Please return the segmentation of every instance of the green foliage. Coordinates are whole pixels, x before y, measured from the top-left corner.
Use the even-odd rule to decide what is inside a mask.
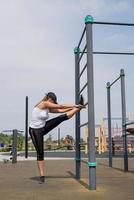
[[[8,135],[6,134],[0,133],[0,143],[8,144],[12,144],[12,135]]]
[[[46,140],[45,143],[48,144],[52,144],[53,140],[52,142],[52,137],[50,133],[49,136]]]
[[[3,144],[7,145],[7,146],[8,147],[1,149],[1,151],[10,151],[11,150],[11,146],[9,149],[8,145],[9,146],[10,146],[12,145],[13,137],[12,133],[11,135],[0,133],[0,143],[5,143]],[[17,140],[17,148],[20,152],[23,148],[24,144],[24,135],[22,133],[18,133]]]
[[[63,136],[60,140],[60,144],[63,145],[64,144],[64,140]]]
[[[25,139],[23,134],[22,133],[18,133],[17,140],[17,148],[20,152],[22,150],[24,145]]]

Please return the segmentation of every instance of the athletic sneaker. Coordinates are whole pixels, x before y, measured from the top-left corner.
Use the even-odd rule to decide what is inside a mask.
[[[43,184],[45,181],[45,176],[40,176],[39,183],[39,184]]]
[[[84,99],[83,95],[80,95],[80,99],[79,103],[80,105],[84,105]]]

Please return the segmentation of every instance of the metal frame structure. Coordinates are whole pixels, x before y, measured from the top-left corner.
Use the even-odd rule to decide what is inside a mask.
[[[13,135],[12,148],[11,152],[12,150],[12,164],[18,163],[17,162],[17,140],[18,134],[19,132],[23,132],[23,131],[15,129],[11,130],[5,130],[1,131],[4,133],[9,133],[10,131]]]
[[[90,17],[86,17],[85,20],[85,27],[79,42],[78,46],[74,49],[75,57],[75,100],[76,104],[78,104],[80,95],[87,86],[87,93],[88,100],[91,99],[84,105],[88,105],[88,122],[81,124],[80,123],[80,113],[76,113],[76,125],[75,129],[76,139],[76,179],[80,179],[81,166],[81,162],[84,162],[81,158],[80,147],[80,131],[81,127],[88,125],[88,136],[89,134],[88,141],[88,147],[89,151],[88,156],[88,162],[85,162],[88,164],[89,170],[89,189],[94,190],[96,189],[96,167],[95,146],[95,127],[94,106],[94,90],[93,69],[93,54],[92,33],[92,21],[88,18]],[[87,68],[87,81],[83,87],[84,88],[80,89],[80,79],[82,75]],[[80,66],[82,58],[85,52],[86,50],[86,63],[81,72],[80,71]],[[86,43],[84,48],[82,52],[80,52],[80,48],[84,35],[86,36]]]
[[[28,158],[28,96],[26,96],[25,101],[25,158]]]
[[[126,129],[124,125],[125,123],[126,125],[126,106],[125,89],[125,74],[123,69],[121,69],[120,72],[120,76],[111,83],[109,82],[107,82],[107,107],[108,123],[108,127],[109,149],[109,167],[112,167],[112,144],[111,127],[111,90],[110,90],[113,85],[118,81],[120,80],[121,84],[121,103],[122,119],[121,117],[122,123],[122,129],[123,141],[124,157],[124,171],[128,171],[128,159],[127,144],[127,140]]]
[[[84,125],[80,124],[80,113],[77,113],[76,118],[75,135],[76,133],[76,179],[80,179],[81,158],[80,151],[80,128],[83,126],[88,125],[88,131],[90,132],[89,137],[88,145],[89,149],[88,163],[89,169],[89,187],[92,191],[96,189],[96,168],[95,147],[95,124],[94,103],[94,81],[93,76],[94,78],[93,69],[93,54],[97,54],[99,55],[103,54],[110,55],[134,55],[134,52],[113,52],[99,51],[95,52],[93,51],[93,47],[92,30],[93,24],[95,25],[122,26],[134,26],[134,24],[132,23],[125,23],[103,22],[95,22],[92,16],[91,15],[87,15],[85,19],[85,26],[77,46],[74,50],[75,56],[75,100],[76,104],[79,103],[79,97],[83,90],[87,87],[88,99],[89,100],[86,105],[88,105],[88,122],[83,124]],[[80,79],[86,68],[87,70],[87,82],[80,91]],[[81,72],[80,71],[80,66],[82,58],[85,53],[86,55],[86,63]],[[86,43],[82,51],[80,50],[81,44],[85,35],[86,35]],[[122,107],[123,123],[124,124],[126,123],[125,108]],[[125,106],[125,102],[122,96],[122,106]],[[125,129],[123,129],[123,133],[125,136]],[[127,166],[125,166],[125,170],[127,170]],[[122,82],[122,87],[124,87],[123,84]],[[125,156],[124,154],[125,158],[126,160],[126,154]],[[124,142],[124,146],[126,145]],[[125,162],[127,163],[127,159]],[[124,75],[121,76],[124,77]],[[125,143],[125,138],[124,141]]]
[[[17,163],[17,137],[18,131],[19,130],[15,129],[13,131],[13,138],[12,151],[12,163]]]

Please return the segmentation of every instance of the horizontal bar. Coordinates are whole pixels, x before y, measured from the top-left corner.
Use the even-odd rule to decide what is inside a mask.
[[[95,127],[95,128],[99,128],[100,126],[100,124],[96,124]]]
[[[127,133],[125,134],[121,135],[123,136],[127,136],[134,135],[134,133]]]
[[[87,145],[89,143],[85,142],[81,142],[78,144],[83,145]]]
[[[108,25],[112,25],[125,26],[134,26],[134,23],[125,23],[111,22],[99,22],[95,21],[97,22],[93,22],[93,24],[99,24]]]
[[[114,55],[134,55],[134,52],[93,52],[93,54],[101,54]],[[84,53],[86,53],[85,51]]]
[[[78,44],[78,49],[80,47],[82,40],[84,36],[86,29],[86,25],[83,31],[82,35]]]
[[[83,105],[86,106],[88,105],[88,102],[87,102]]]
[[[78,77],[80,79],[81,76],[87,67],[87,63],[86,63]]]
[[[88,121],[87,123],[82,124],[78,127],[82,127],[88,125]],[[101,125],[97,124],[96,123],[95,128],[99,128],[100,126]]]
[[[88,125],[88,121],[87,123],[82,123],[84,124],[79,125],[80,128],[84,126]]]
[[[134,52],[105,52],[102,51],[98,52],[93,52],[93,54],[94,54],[104,55],[102,54],[106,55],[104,54],[111,55],[134,55]],[[85,50],[84,53],[87,53]],[[80,53],[82,53],[81,51]]]
[[[78,65],[80,62],[80,61],[82,58],[84,54],[87,47],[87,45],[85,45],[83,51],[82,51],[80,56],[78,60]]]
[[[109,88],[117,82],[121,77],[120,75],[119,77],[112,82],[107,88]]]
[[[111,120],[122,120],[122,118],[120,117],[112,117]],[[102,119],[104,120],[104,121],[109,119],[106,117]],[[127,117],[126,119],[128,119]]]
[[[88,164],[88,161],[81,159],[80,161],[84,163]]]
[[[133,133],[128,133],[128,132],[124,134],[122,134],[122,137],[127,136],[134,135]]]
[[[87,83],[86,83],[79,92],[79,94],[81,94],[83,90],[87,87]]]
[[[13,128],[12,130],[4,130],[1,132],[13,132]],[[19,130],[16,129],[19,134],[19,132],[23,132],[25,131]]]
[[[126,122],[123,126],[131,125],[134,124],[134,121],[129,121],[131,122]]]
[[[25,131],[19,130],[18,129],[18,133],[21,132],[21,133]]]
[[[13,128],[12,130],[4,130],[1,132],[13,132]]]

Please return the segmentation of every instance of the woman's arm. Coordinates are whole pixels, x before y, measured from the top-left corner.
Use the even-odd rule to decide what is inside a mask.
[[[64,113],[69,111],[73,109],[74,108],[68,108],[64,109],[50,109],[48,110],[52,113]]]
[[[55,104],[48,101],[47,101],[43,102],[43,103],[41,107],[43,108],[54,109],[61,109],[59,110],[63,109],[61,110],[66,109],[70,109],[77,108],[81,107],[81,105],[77,105],[73,104],[75,105],[71,104],[61,104],[63,105],[59,104]]]

